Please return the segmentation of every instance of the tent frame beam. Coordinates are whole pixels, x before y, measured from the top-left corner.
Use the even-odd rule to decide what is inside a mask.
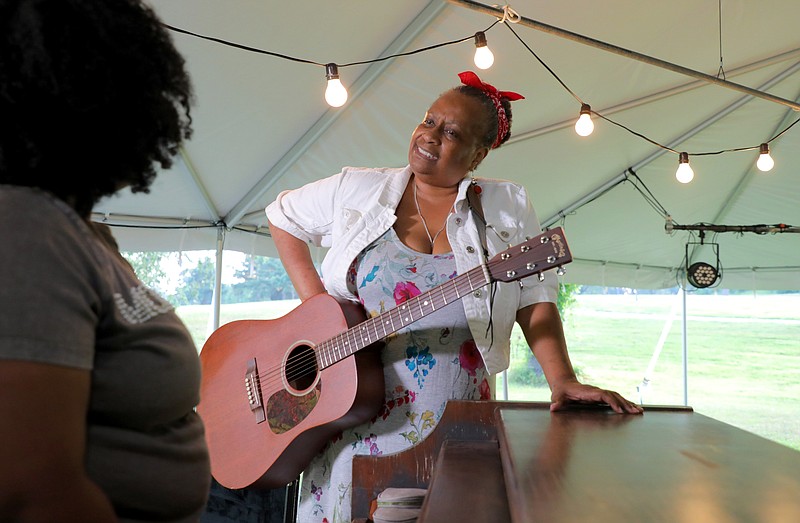
[[[524,26],[622,56],[701,80],[706,82],[742,92],[749,95],[786,106],[796,111],[800,111],[800,104],[765,92],[719,78],[669,62],[569,31],[524,17],[520,16],[518,23]],[[501,18],[505,15],[502,8],[489,6],[470,0],[448,0],[448,2],[479,12]]]

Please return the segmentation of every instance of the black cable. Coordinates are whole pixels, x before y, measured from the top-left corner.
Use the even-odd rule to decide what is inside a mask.
[[[628,168],[627,172],[638,181],[636,182],[631,182],[633,186],[637,189],[645,200],[664,218],[665,218],[671,215],[650,190],[644,182],[632,168]],[[647,194],[639,187],[639,183],[643,187]]]
[[[166,24],[163,24],[167,29],[183,34],[211,41],[235,48],[285,59],[292,61],[325,67],[325,64],[305,59],[298,58],[283,54],[243,45],[218,38],[206,36],[189,31]],[[473,34],[462,38],[432,45],[411,51],[380,57],[375,59],[339,64],[336,65],[340,68],[357,65],[362,65],[374,63],[398,57],[408,56],[473,39],[475,35]],[[487,32],[501,21],[498,19],[482,32]]]
[[[518,40],[555,79],[580,103],[584,103],[579,96],[568,87],[560,78],[533,50],[514,30],[506,21],[504,24]]]
[[[340,67],[346,67],[356,65],[361,65],[374,63],[393,58],[412,55],[449,45],[457,44],[472,39],[476,36],[474,34],[466,37],[437,44],[407,52],[399,53],[370,60],[340,64],[336,64]],[[487,28],[482,31],[487,32],[501,21],[498,19]]]
[[[248,51],[272,56],[292,61],[321,66],[323,67],[327,64],[323,64],[309,60],[297,58],[288,55],[267,51],[260,49],[235,43],[217,38],[198,34],[166,24],[162,24],[168,29],[175,32],[211,41],[232,47]]]
[[[239,44],[222,39],[199,34],[167,24],[162,24],[168,29],[175,32],[211,41],[235,48],[276,57],[292,61],[324,67],[326,64]],[[517,33],[506,20],[497,19],[482,32],[487,32],[501,21],[530,53],[574,99],[583,105],[585,103],[536,53]],[[474,34],[466,37],[437,44],[402,53],[394,54],[370,60],[359,61],[342,64],[336,64],[341,67],[370,64],[394,58],[412,55],[442,47],[463,42],[473,38]],[[594,110],[590,110],[592,114],[662,149],[680,155],[680,151],[664,145]],[[690,156],[696,156],[717,155],[730,152],[738,152],[755,150],[760,148],[760,146],[739,147],[709,152],[686,152]],[[764,143],[769,143],[780,137],[800,121],[799,118]],[[720,22],[720,58],[722,61],[721,28],[721,19]]]

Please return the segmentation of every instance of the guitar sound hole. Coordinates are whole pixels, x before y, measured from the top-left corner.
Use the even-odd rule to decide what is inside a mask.
[[[305,345],[301,345],[294,348],[290,353],[287,359],[286,368],[286,378],[290,386],[296,390],[303,391],[312,386],[316,378],[317,372],[317,367],[315,353],[311,347]]]

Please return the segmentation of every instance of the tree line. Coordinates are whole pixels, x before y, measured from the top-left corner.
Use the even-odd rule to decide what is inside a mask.
[[[158,252],[122,252],[123,256],[127,259],[143,283],[158,291],[174,306],[191,305],[206,305],[212,302],[215,278],[215,261],[211,256],[200,259],[196,265],[180,272],[179,283],[173,292],[165,291],[164,286],[168,276],[161,262],[172,253]],[[298,297],[279,259],[259,256],[249,256],[234,273],[236,283],[222,284],[221,297],[223,303],[239,303],[293,299]]]

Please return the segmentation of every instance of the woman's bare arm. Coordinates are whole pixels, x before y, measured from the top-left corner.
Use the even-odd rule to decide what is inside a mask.
[[[304,301],[317,294],[326,292],[312,259],[308,245],[303,241],[269,222],[270,232],[278,250],[281,261],[301,300]]]

